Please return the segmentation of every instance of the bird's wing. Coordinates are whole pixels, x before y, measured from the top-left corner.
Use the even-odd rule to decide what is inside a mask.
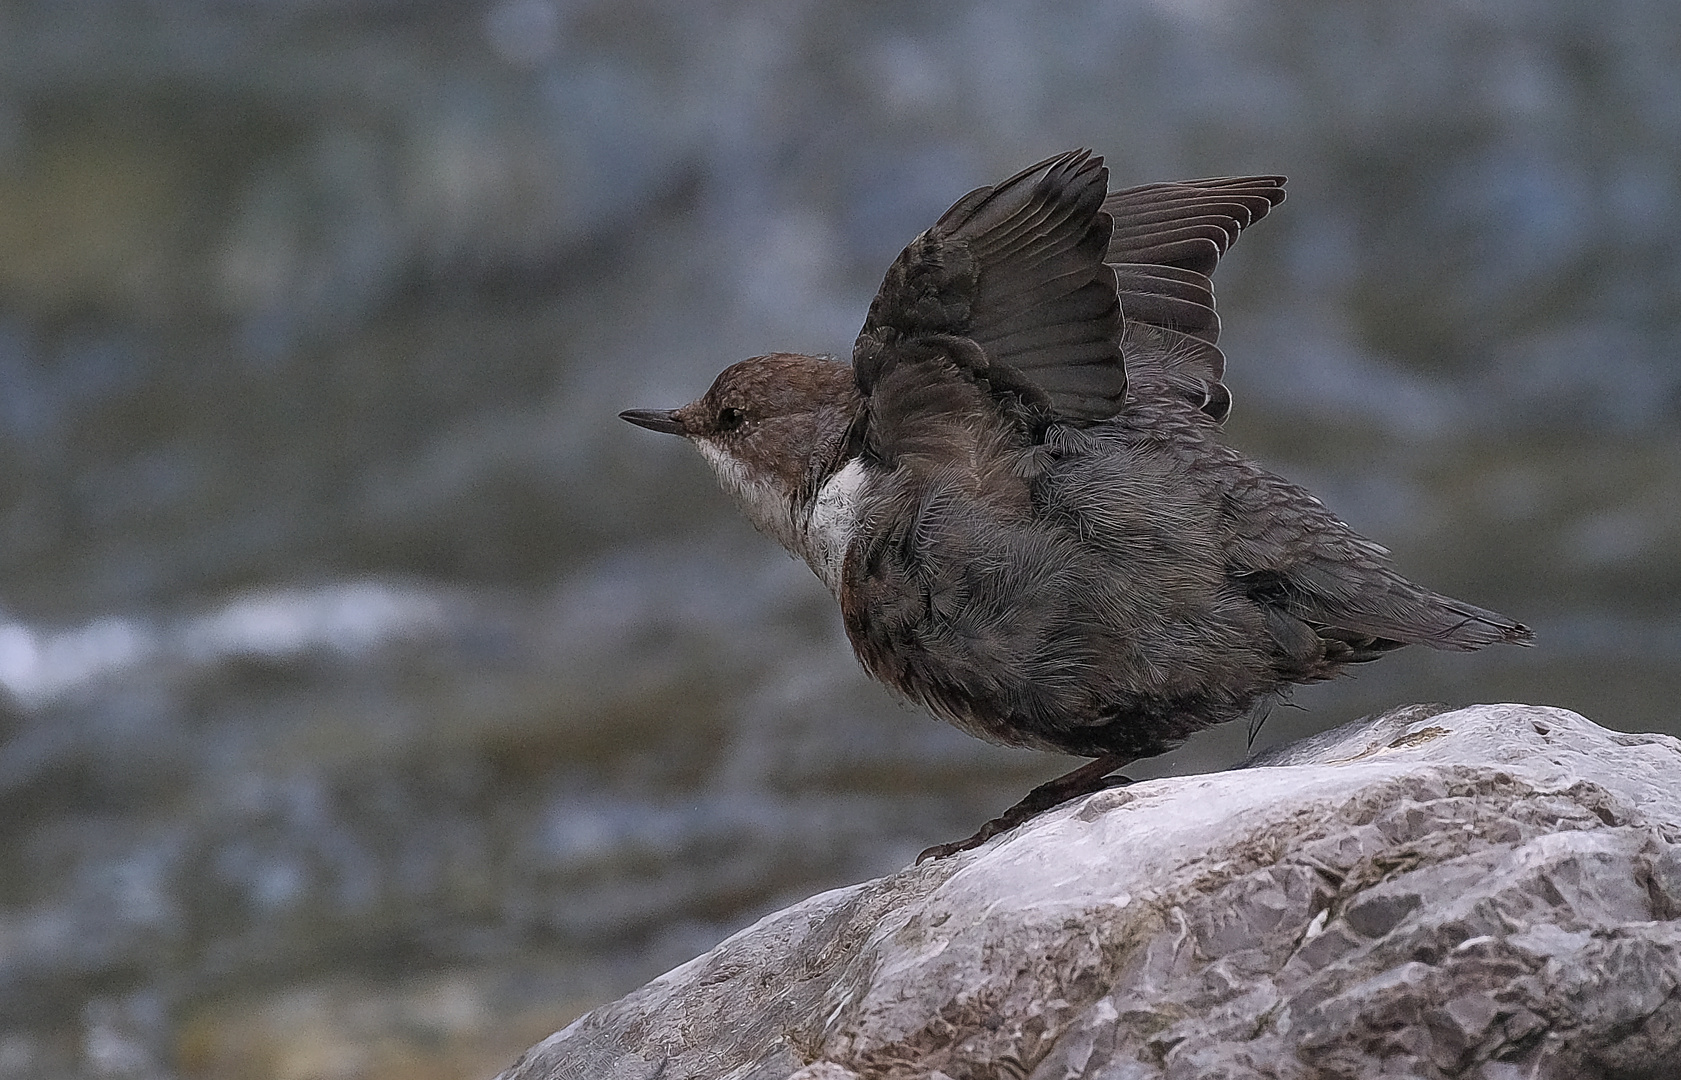
[[[883,427],[915,432],[913,410],[931,410],[960,401],[973,402],[977,386],[1002,416],[1015,417],[1033,411],[1075,423],[1100,421],[1120,411],[1127,389],[1120,343],[1121,315],[1113,272],[1104,262],[1111,240],[1111,221],[1103,209],[1107,176],[1101,157],[1075,150],[1041,162],[995,186],[971,191],[906,248],[888,270],[853,350],[854,373],[869,415]],[[916,378],[891,376],[911,364],[927,369]],[[945,400],[929,384],[953,383]],[[912,401],[901,390],[914,385],[926,389]]]
[[[1249,176],[1150,184],[1109,193],[1102,206],[1115,222],[1106,258],[1114,271],[1125,321],[1122,344],[1134,394],[1173,396],[1188,401],[1219,423],[1230,409],[1230,395],[1223,384],[1224,358],[1216,343],[1220,329],[1210,277],[1218,261],[1242,231],[1284,200],[1284,176]]]

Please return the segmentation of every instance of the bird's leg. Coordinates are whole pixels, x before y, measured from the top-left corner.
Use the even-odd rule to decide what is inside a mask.
[[[1099,757],[1061,776],[1035,787],[1019,802],[982,826],[975,834],[963,840],[931,847],[918,854],[917,863],[971,849],[1047,810],[1075,798],[1108,788],[1132,783],[1127,777],[1111,776],[1113,772],[1135,760],[1135,755],[1111,753]]]

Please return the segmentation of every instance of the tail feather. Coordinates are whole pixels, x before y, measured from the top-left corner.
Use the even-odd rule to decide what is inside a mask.
[[[1319,595],[1298,594],[1284,605],[1294,615],[1324,627],[1335,636],[1359,635],[1400,644],[1420,644],[1440,650],[1472,651],[1494,644],[1530,645],[1533,640],[1532,630],[1498,613],[1421,588],[1396,576],[1385,588],[1371,588],[1340,603]]]
[[[1533,643],[1534,635],[1530,629],[1497,613],[1456,599],[1431,592],[1424,592],[1420,604],[1424,617],[1416,622],[1419,643],[1446,650],[1470,651],[1494,644],[1513,644],[1525,646]]]
[[[1313,626],[1322,640],[1339,642],[1338,650],[1371,655],[1351,656],[1347,663],[1370,658],[1400,645],[1419,644],[1440,650],[1471,651],[1495,644],[1530,645],[1535,637],[1529,628],[1496,612],[1425,589],[1375,561],[1319,562],[1295,567],[1286,575],[1246,574],[1250,595],[1262,603],[1272,605]]]

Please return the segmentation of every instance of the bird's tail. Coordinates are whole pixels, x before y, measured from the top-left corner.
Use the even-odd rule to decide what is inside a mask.
[[[1535,637],[1529,628],[1497,612],[1425,589],[1373,558],[1356,561],[1316,560],[1294,567],[1288,575],[1253,575],[1248,579],[1252,595],[1315,627],[1319,638],[1346,643],[1357,654],[1344,657],[1342,662],[1358,662],[1402,645],[1419,644],[1440,650],[1470,651],[1496,644],[1530,645]]]

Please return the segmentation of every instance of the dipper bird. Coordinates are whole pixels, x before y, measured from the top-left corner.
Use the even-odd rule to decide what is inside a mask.
[[[1409,643],[1457,651],[1532,640],[1530,630],[1497,613],[1423,589],[1394,571],[1385,548],[1358,535],[1306,491],[1239,455],[1219,438],[1230,406],[1209,274],[1240,232],[1284,200],[1283,176],[1249,176],[1151,184],[1110,193],[1101,157],[1073,150],[966,195],[898,255],[872,304],[848,362],[782,352],[751,358],[725,369],[701,398],[676,410],[626,410],[623,420],[690,440],[752,522],[806,562],[837,598],[856,655],[869,674],[969,733],[990,741],[1093,758],[1091,762],[1040,787],[967,840],[929,849],[923,858],[968,848],[1050,806],[1118,781],[1109,775],[1132,760],[1169,750],[1201,727],[1258,714],[1293,685],[1322,680]]]

